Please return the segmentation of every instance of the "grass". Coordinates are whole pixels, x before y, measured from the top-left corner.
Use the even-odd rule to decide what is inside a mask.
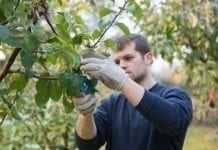
[[[218,126],[214,127],[210,127],[201,125],[194,125],[192,124],[189,128],[187,134],[184,145],[183,150],[214,150],[218,148]]]

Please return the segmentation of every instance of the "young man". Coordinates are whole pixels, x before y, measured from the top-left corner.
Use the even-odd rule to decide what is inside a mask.
[[[88,75],[101,81],[106,86],[111,89],[120,91],[103,100],[100,106],[95,109],[96,99],[94,95],[87,95],[83,97],[74,99],[75,107],[79,113],[79,117],[76,124],[76,141],[79,149],[89,150],[98,149],[106,142],[106,149],[111,150],[182,150],[183,144],[187,129],[190,123],[192,116],[192,105],[190,97],[182,89],[174,87],[168,87],[161,85],[154,80],[151,73],[151,65],[153,61],[153,56],[146,40],[141,35],[135,34],[128,37],[124,36],[118,39],[118,50],[114,55],[114,60],[94,57],[83,59],[81,69]]]

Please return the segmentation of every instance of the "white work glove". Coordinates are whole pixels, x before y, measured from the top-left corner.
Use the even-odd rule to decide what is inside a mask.
[[[81,65],[80,69],[90,76],[91,78],[95,78],[99,80],[106,86],[111,89],[115,90],[119,90],[122,88],[126,81],[128,76],[125,71],[116,64],[115,63],[113,60],[107,58],[105,59],[98,58],[94,57],[89,57],[91,58],[86,58],[81,61]]]
[[[79,112],[78,113],[82,114],[84,116],[92,114],[94,112],[96,105],[96,101],[97,101],[95,96],[92,94],[88,94],[90,95],[79,95],[75,97],[74,98],[73,100],[75,109]]]

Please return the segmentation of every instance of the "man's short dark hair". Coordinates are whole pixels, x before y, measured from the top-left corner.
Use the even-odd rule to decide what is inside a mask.
[[[135,42],[135,50],[137,51],[143,56],[148,52],[150,51],[150,47],[147,41],[148,40],[141,35],[139,34],[132,34],[129,36],[125,36],[125,35],[118,38],[117,41],[117,51],[121,51],[126,48],[124,47],[131,42]]]

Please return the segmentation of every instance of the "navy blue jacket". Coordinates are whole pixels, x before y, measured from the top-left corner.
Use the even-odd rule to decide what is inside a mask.
[[[106,149],[111,150],[182,150],[182,148],[187,129],[192,117],[192,105],[191,100],[187,93],[179,88],[170,88],[159,84],[155,84],[149,91],[145,90],[144,95],[140,103],[134,108],[121,93],[113,94],[108,98],[102,101],[101,105],[97,109],[94,115],[95,121],[97,128],[97,134],[94,139],[87,140],[81,139],[76,132],[75,134],[76,142],[79,149],[84,150],[90,150],[99,149],[106,141]]]

